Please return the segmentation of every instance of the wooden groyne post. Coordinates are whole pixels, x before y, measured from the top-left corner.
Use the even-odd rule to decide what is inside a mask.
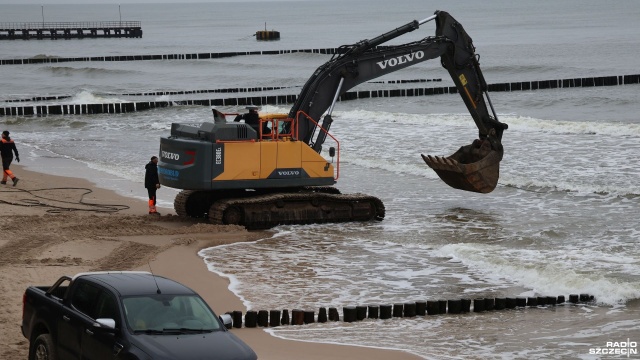
[[[461,299],[414,301],[403,303],[376,305],[343,306],[343,321],[347,323],[359,322],[368,319],[375,319],[385,320],[393,318],[408,318],[425,317],[429,315],[477,313],[489,313],[495,311],[523,308],[554,307],[565,303],[565,295],[558,296],[500,297],[482,297],[474,299]],[[304,325],[316,323],[314,310],[293,309],[290,323],[288,310],[281,310],[248,310],[245,316],[245,328],[266,327],[277,327],[281,325]],[[327,315],[327,308],[321,307],[318,312],[317,323],[324,323],[330,321],[340,321],[340,316],[336,307],[330,307]],[[595,296],[587,294],[570,294],[569,299],[569,304],[588,304],[595,302]],[[238,311],[226,312],[233,315],[233,329],[242,327],[242,313]]]
[[[126,102],[89,104],[66,104],[5,106],[0,101],[0,116],[34,116],[113,113],[126,113],[176,105],[227,106],[262,105],[276,105],[291,104],[296,101],[297,95],[268,95],[266,96],[256,96],[232,98],[201,99],[191,100]],[[640,84],[640,74],[590,78],[581,78],[538,81],[510,84],[527,84],[527,90],[543,89],[538,84],[554,84],[544,89],[583,87],[629,85]],[[339,96],[339,101],[381,97],[401,97],[422,96],[457,93],[457,87],[436,87],[430,88],[359,91],[347,92]],[[147,96],[151,95],[222,92],[237,93],[259,91],[266,91],[285,88],[283,87],[264,87],[260,88],[244,88],[174,92],[164,92],[123,94],[127,96]],[[3,102],[9,103],[64,99],[71,96],[63,96],[36,97],[28,99],[10,99]],[[515,87],[505,83],[487,85],[493,91],[523,91],[524,86]],[[0,60],[1,66],[4,60]],[[429,311],[429,303],[426,310]],[[431,308],[430,313],[435,311]]]

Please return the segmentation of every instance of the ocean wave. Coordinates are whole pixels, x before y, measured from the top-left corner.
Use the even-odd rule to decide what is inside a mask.
[[[60,57],[56,55],[38,54],[29,58],[30,59],[53,59],[60,58]]]
[[[589,183],[575,181],[541,178],[532,178],[504,171],[500,175],[499,186],[511,187],[522,190],[527,191],[545,194],[554,193],[567,193],[579,196],[592,195],[600,195],[604,197],[617,197],[633,198],[640,197],[640,186],[633,184],[625,184],[607,183],[603,184]]]
[[[512,131],[523,131],[540,133],[571,134],[592,134],[618,136],[640,136],[640,124],[634,124],[606,121],[593,122],[577,121],[566,121],[547,119],[542,119],[509,113],[499,114],[500,121],[509,124],[509,129],[505,131],[505,136]],[[417,114],[394,112],[362,110],[351,110],[347,111],[336,112],[335,118],[341,117],[349,121],[365,119],[372,123],[395,123],[422,127],[441,126],[465,126],[469,124],[475,125],[470,115],[465,113],[439,113]]]
[[[533,294],[548,295],[565,295],[581,293],[587,293],[595,296],[597,302],[602,304],[613,305],[640,298],[640,281],[626,281],[608,276],[612,271],[613,263],[607,268],[600,271],[590,266],[591,272],[573,270],[581,268],[580,264],[588,265],[593,259],[612,258],[618,255],[601,253],[597,250],[581,250],[584,254],[578,255],[572,249],[562,250],[556,249],[547,251],[532,249],[513,250],[491,245],[462,243],[445,245],[436,252],[443,257],[449,257],[483,273],[497,281],[509,280],[519,285],[532,289]],[[572,258],[571,262],[566,261],[567,257]],[[572,264],[574,268],[566,268]]]
[[[511,115],[509,116],[502,116],[502,121],[507,122],[510,128],[506,131],[516,130],[519,131],[551,133],[558,134],[582,134],[605,135],[625,137],[631,136],[636,137],[640,137],[640,124],[631,124],[627,123],[603,121],[599,122],[572,121],[550,120],[546,120],[523,116]]]
[[[491,72],[501,74],[516,74],[520,75],[525,74],[537,74],[538,77],[540,73],[550,72],[551,73],[557,73],[558,70],[557,67],[541,64],[534,64],[524,65],[520,64],[518,65],[493,65],[483,66],[483,71],[487,73]],[[526,81],[528,80],[518,79],[518,81]]]
[[[549,193],[565,192],[572,196],[602,195],[606,197],[637,197],[640,193],[640,185],[630,180],[638,171],[637,166],[627,160],[633,156],[640,133],[640,125],[609,122],[587,122],[547,120],[504,113],[500,119],[511,127],[504,133],[505,155],[500,175],[499,186],[506,186],[534,192]],[[342,164],[353,164],[364,168],[379,169],[397,174],[404,174],[436,179],[436,175],[426,167],[419,154],[451,155],[459,146],[470,143],[469,135],[476,136],[476,128],[470,116],[466,114],[416,114],[363,110],[337,111],[334,117],[336,124],[332,129],[342,144],[340,158]],[[360,133],[366,128],[367,133],[376,134],[379,141],[363,141],[359,136],[371,137]],[[613,180],[609,179],[609,173],[614,170],[618,171],[620,176]],[[390,147],[380,148],[382,143],[394,145]],[[597,153],[608,154],[606,161]],[[543,162],[540,157],[549,157]]]
[[[95,67],[82,67],[78,68],[67,66],[47,66],[39,68],[40,70],[52,74],[55,76],[72,76],[76,75],[85,76],[129,76],[132,74],[137,73],[137,71],[117,69],[110,69]]]
[[[395,173],[407,174],[432,179],[439,179],[435,172],[430,170],[416,152],[415,163],[406,163],[406,161],[387,161],[374,156],[370,158],[365,158],[347,155],[341,158],[341,162],[356,165],[364,168],[375,169],[379,169]]]
[[[584,109],[597,108],[601,107],[623,109],[628,106],[636,105],[638,100],[634,94],[629,93],[620,95],[614,91],[621,89],[614,87],[600,88],[549,89],[542,92],[516,92],[509,94],[517,99],[521,108],[528,109],[544,109],[556,107],[561,111],[568,108]]]
[[[14,117],[0,117],[0,123],[2,124],[14,126],[31,123],[33,117],[16,116]]]
[[[66,128],[79,129],[88,125],[88,122],[83,121],[64,116],[52,116],[48,117],[42,117],[37,120],[40,124],[47,127],[62,128]]]
[[[90,90],[82,90],[75,94],[69,99],[69,103],[74,104],[84,104],[107,103],[116,103],[127,102],[127,100],[120,99],[112,95],[95,93]]]
[[[614,107],[616,108],[623,107],[629,105],[637,105],[638,99],[629,98],[625,98],[605,96],[583,96],[573,100],[571,106],[584,107],[597,107],[606,106],[610,108]]]
[[[359,123],[365,123],[370,125],[381,124],[388,128],[392,122],[401,125],[415,125],[418,129],[426,127],[438,126],[438,127],[446,125],[451,126],[462,126],[466,124],[472,124],[474,119],[467,113],[418,113],[411,113],[380,111],[375,111],[358,109],[356,110],[336,111],[333,117],[341,121],[345,121]]]

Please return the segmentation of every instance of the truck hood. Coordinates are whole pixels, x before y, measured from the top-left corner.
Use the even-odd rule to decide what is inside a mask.
[[[155,360],[172,360],[176,359],[187,360],[212,359],[213,358],[221,360],[253,360],[257,358],[256,354],[249,347],[233,334],[227,331],[216,331],[211,333],[196,334],[168,335],[149,335],[141,334],[135,336],[135,346],[139,348]]]

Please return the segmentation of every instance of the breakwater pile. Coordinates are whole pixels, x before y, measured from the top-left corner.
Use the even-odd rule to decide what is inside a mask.
[[[289,95],[270,95],[205,99],[161,101],[148,101],[84,104],[59,104],[45,105],[11,106],[0,107],[0,116],[27,116],[68,115],[114,113],[127,113],[172,106],[198,105],[207,106],[277,105],[292,104],[298,99],[296,94]],[[564,79],[522,82],[513,82],[489,84],[488,88],[490,92],[518,91],[527,91],[552,89],[631,85],[640,84],[640,74],[634,75],[625,75]],[[458,93],[457,88],[453,86],[443,87],[430,87],[403,89],[352,91],[344,93],[339,97],[339,101],[343,101],[372,98],[403,97],[426,96]],[[223,92],[269,91],[267,89],[283,89],[274,87],[272,88],[243,88],[227,89]],[[406,80],[407,83],[422,82],[418,80]],[[171,92],[156,92],[156,94]]]
[[[234,97],[223,97],[199,99],[154,101],[125,101],[79,104],[46,104],[0,107],[0,116],[29,116],[127,113],[165,107],[190,105],[213,106],[278,105],[292,104],[297,100],[297,94],[269,95]],[[277,55],[299,53],[305,53],[335,55],[347,51],[349,47],[331,48],[254,51],[147,55],[136,55],[81,57],[68,58],[43,56],[23,59],[0,59],[0,66],[74,62],[136,61],[155,60],[202,60],[240,56],[267,55]],[[488,84],[489,92],[532,91],[537,90],[629,85],[640,84],[640,74],[558,79],[517,82],[509,82]],[[372,98],[411,97],[450,94],[456,94],[459,90],[454,86],[435,86],[398,89],[389,89],[349,91],[341,95],[338,100],[343,101]],[[215,93],[237,93],[242,94],[274,91],[293,87],[251,87],[185,91],[161,91],[119,94],[125,96],[158,96]],[[37,97],[26,99],[6,99],[5,103],[54,101],[68,99],[69,95]],[[370,81],[371,83],[406,84],[443,81],[441,79],[410,79],[406,80]]]
[[[316,323],[325,323],[329,321],[343,321],[349,323],[369,319],[414,318],[420,316],[425,316],[451,314],[478,313],[523,308],[551,307],[569,304],[569,305],[594,303],[595,299],[591,294],[571,294],[567,303],[564,295],[556,296],[516,297],[443,300],[435,300],[379,305],[344,306],[341,318],[338,308],[334,307],[321,307],[318,311],[294,309],[290,313],[288,309],[280,310],[248,310],[244,316],[240,310],[226,312],[233,318],[231,327],[236,328],[275,327],[285,325],[302,325]]]
[[[299,53],[324,54],[339,54],[345,52],[346,48],[322,48],[318,49],[305,49],[283,50],[250,51],[230,52],[202,53],[170,54],[140,55],[135,55],[80,57],[38,57],[19,59],[0,59],[0,65],[23,65],[49,63],[80,62],[140,61],[161,60],[202,60],[240,56],[265,55],[279,55]]]

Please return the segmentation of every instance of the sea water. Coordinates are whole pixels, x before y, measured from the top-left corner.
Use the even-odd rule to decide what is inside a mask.
[[[343,193],[362,192],[380,197],[387,208],[383,222],[276,227],[260,241],[213,248],[200,252],[211,270],[231,279],[231,288],[251,310],[309,309],[444,299],[593,294],[596,304],[483,313],[272,328],[267,331],[284,338],[400,349],[428,358],[600,358],[590,350],[605,347],[607,342],[640,341],[640,257],[639,253],[640,171],[640,89],[639,85],[490,93],[500,121],[510,124],[503,137],[505,152],[498,187],[490,194],[474,194],[447,188],[424,163],[419,154],[448,155],[477,137],[477,129],[458,95],[368,99],[338,103],[331,132],[340,142],[340,171],[337,186]],[[640,54],[640,4],[631,1],[447,2],[409,0],[394,3],[375,1],[316,1],[122,5],[122,20],[141,20],[144,34],[142,39],[110,39],[2,41],[0,58],[64,57],[306,49],[335,47],[374,37],[413,20],[422,20],[437,10],[449,11],[472,36],[487,83],[637,74]],[[28,104],[197,99],[298,93],[308,78],[330,55],[299,53],[214,59],[113,62],[78,62],[1,66],[0,106],[17,105],[9,100],[64,94],[68,99]],[[176,106],[135,113],[0,118],[4,128],[10,130],[21,153],[21,163],[40,171],[75,176],[74,169],[48,166],[50,157],[70,159],[97,184],[143,200],[147,196],[142,185],[144,164],[158,152],[159,137],[169,134],[171,123],[211,121],[211,109],[197,106]],[[113,21],[120,15],[115,5],[1,5],[0,21],[40,21],[42,9],[47,21]],[[452,86],[446,72],[435,59],[386,76],[381,80],[442,79],[428,86]],[[278,91],[241,94],[125,95],[144,92],[183,91],[266,86],[286,87]],[[392,43],[410,42],[434,34],[435,24],[429,23]],[[251,34],[266,27],[281,32],[281,41],[257,42]],[[159,204],[170,208],[177,190],[161,188]],[[402,85],[367,83],[357,89],[402,89]],[[262,111],[288,113],[288,105],[269,106]],[[243,107],[222,107],[223,112],[240,112]]]

